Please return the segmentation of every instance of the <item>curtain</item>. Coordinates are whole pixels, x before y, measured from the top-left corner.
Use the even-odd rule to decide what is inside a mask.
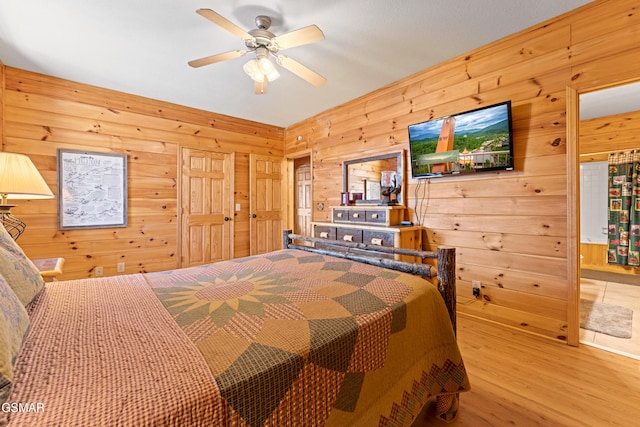
[[[607,263],[636,267],[640,267],[640,150],[633,150],[628,152],[610,153],[608,164],[609,168],[608,179],[609,190],[608,199],[608,250]]]

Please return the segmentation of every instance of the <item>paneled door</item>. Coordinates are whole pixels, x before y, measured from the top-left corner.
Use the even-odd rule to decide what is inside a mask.
[[[233,256],[233,176],[234,154],[230,153],[220,153],[186,148],[182,148],[181,230],[181,266],[186,267],[229,259]]]
[[[282,248],[282,238],[284,211],[286,204],[283,188],[284,180],[284,159],[279,157],[250,154],[250,237],[251,241],[249,254],[254,255],[268,252]]]
[[[296,167],[294,180],[296,188],[295,203],[295,217],[294,232],[302,235],[311,236],[311,166],[309,162]]]

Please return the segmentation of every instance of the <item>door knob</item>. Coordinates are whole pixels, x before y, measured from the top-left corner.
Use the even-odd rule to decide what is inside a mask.
[[[251,217],[251,218],[255,218],[258,216],[256,214],[252,214]]]
[[[226,216],[224,217],[224,221],[230,221],[230,218]]]

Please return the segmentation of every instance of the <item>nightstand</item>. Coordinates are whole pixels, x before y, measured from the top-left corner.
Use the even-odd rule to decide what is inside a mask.
[[[39,271],[44,280],[47,282],[55,281],[57,277],[62,274],[62,270],[64,263],[64,258],[56,258],[36,259],[32,261]]]

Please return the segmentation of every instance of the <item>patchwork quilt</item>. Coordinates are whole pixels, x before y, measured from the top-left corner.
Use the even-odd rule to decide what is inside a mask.
[[[18,360],[10,402],[42,403],[43,411],[17,411],[4,414],[11,425],[229,425],[240,426],[303,425],[410,425],[428,399],[436,395],[440,416],[450,416],[456,410],[456,394],[469,389],[469,382],[443,300],[434,286],[419,277],[343,259],[288,249],[262,255],[163,272],[49,283],[33,309],[31,331]]]

